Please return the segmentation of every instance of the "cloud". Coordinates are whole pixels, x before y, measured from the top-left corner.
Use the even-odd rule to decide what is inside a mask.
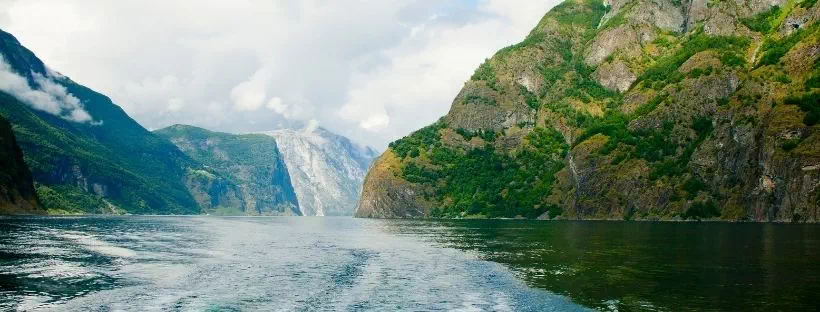
[[[179,98],[172,98],[167,101],[168,104],[167,109],[170,112],[177,112],[181,110],[185,107],[185,101]]]
[[[325,128],[382,150],[387,143],[435,121],[448,111],[451,101],[478,65],[500,48],[521,41],[547,10],[559,1],[489,0],[451,0],[331,1],[309,0],[249,1],[195,0],[165,1],[161,7],[149,1],[27,0],[0,6],[0,27],[12,33],[51,66],[75,80],[108,95],[147,128],[159,128],[177,123],[186,123],[221,131],[248,132],[273,130],[283,126],[300,128],[314,120]],[[196,14],[191,14],[190,7],[197,7]]]
[[[234,109],[241,111],[256,111],[262,107],[267,97],[267,88],[272,76],[271,70],[263,67],[258,70],[247,80],[234,87],[230,92],[230,96],[234,106]]]
[[[305,134],[309,134],[314,132],[315,130],[319,128],[319,123],[317,120],[313,119],[310,119],[302,130]]]
[[[33,89],[26,78],[15,73],[9,64],[0,55],[0,90],[13,96],[19,100],[35,109],[60,117],[67,120],[81,123],[92,122],[92,118],[90,114],[84,110],[82,103],[75,97],[66,91],[65,87],[54,82],[51,78],[38,74],[34,73],[34,80],[40,89]]]

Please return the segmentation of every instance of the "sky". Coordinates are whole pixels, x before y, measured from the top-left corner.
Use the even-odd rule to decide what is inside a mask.
[[[557,0],[376,0],[370,1],[312,0],[253,1],[249,0],[181,0],[175,1],[141,0],[0,0],[0,28],[13,34],[52,69],[110,97],[130,115],[148,129],[157,129],[178,123],[237,133],[268,131],[285,127],[320,126],[380,150],[386,149],[387,144],[435,121],[446,114],[454,97],[479,64],[503,47],[520,42]]]

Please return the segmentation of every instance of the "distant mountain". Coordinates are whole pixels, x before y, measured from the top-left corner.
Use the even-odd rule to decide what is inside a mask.
[[[672,0],[566,0],[549,11],[522,42],[502,49],[479,66],[454,99],[449,113],[440,120],[397,141],[376,161],[366,180],[357,217],[505,217],[585,219],[652,220],[708,219],[791,222],[820,222],[820,14],[817,0],[760,0],[738,1]]]
[[[46,212],[39,205],[36,194],[31,173],[23,160],[23,155],[15,139],[11,126],[4,118],[0,117],[0,214],[42,214]]]
[[[10,34],[0,30],[0,113],[14,125],[14,132],[35,180],[39,186],[37,190],[45,207],[53,210],[92,213],[177,214],[200,214],[202,209],[194,197],[231,198],[225,194],[201,194],[211,190],[194,177],[206,173],[212,174],[215,180],[224,180],[218,173],[206,168],[183,153],[173,144],[143,128],[107,97],[81,85],[64,76],[50,70],[30,51],[24,47]]]
[[[237,186],[235,193],[237,195],[232,205],[225,207],[215,207],[220,202],[206,197],[195,198],[206,211],[219,210],[228,213],[233,209],[240,209],[243,215],[301,215],[296,195],[289,174],[274,138],[263,134],[246,134],[240,135],[208,131],[197,127],[182,125],[175,125],[153,132],[169,140],[187,155],[227,178],[232,184]],[[199,179],[208,179],[208,172],[199,173]],[[202,186],[208,183],[197,183]],[[240,211],[232,211],[235,215]],[[204,195],[209,192],[199,192]]]
[[[307,129],[297,130],[290,129],[267,132],[266,134],[275,138],[282,153],[293,183],[302,213],[306,216],[352,216],[361,191],[361,186],[366,172],[376,153],[371,148],[359,146],[343,136],[337,135],[321,128],[311,130]]]

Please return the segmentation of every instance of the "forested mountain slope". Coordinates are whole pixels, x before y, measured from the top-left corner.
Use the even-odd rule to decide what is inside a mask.
[[[184,154],[173,144],[143,128],[107,97],[81,85],[64,76],[49,69],[30,51],[24,47],[10,34],[0,31],[0,76],[0,114],[13,124],[15,135],[33,175],[42,204],[53,211],[81,213],[188,214],[197,214],[203,211],[195,199],[203,187],[185,185],[199,170],[208,170]],[[209,194],[213,197],[230,197],[226,195]],[[212,175],[215,180],[224,180],[218,175]]]
[[[776,0],[721,1],[703,0],[618,0],[605,3],[595,0],[566,1],[549,11],[522,43],[502,49],[479,67],[454,100],[449,113],[435,123],[391,144],[369,172],[356,215],[362,217],[453,217],[467,216],[594,219],[712,219],[766,221],[817,221],[820,198],[820,105],[817,98],[820,91],[820,37],[818,33],[820,12],[815,0],[794,1]]]
[[[204,210],[227,214],[262,215],[301,215],[289,174],[274,138],[263,134],[247,134],[241,135],[208,131],[197,127],[182,125],[175,125],[153,132],[170,141],[190,157],[227,178],[231,184],[211,184],[210,172],[200,171],[189,179],[199,179],[204,180],[193,185],[209,186],[201,191],[202,197],[195,197]],[[206,195],[206,194],[236,194],[229,200],[219,200]],[[235,188],[230,191],[216,191],[220,188]]]
[[[31,174],[23,159],[23,154],[16,142],[11,126],[6,120],[0,117],[0,214],[42,214],[46,212],[39,206]]]

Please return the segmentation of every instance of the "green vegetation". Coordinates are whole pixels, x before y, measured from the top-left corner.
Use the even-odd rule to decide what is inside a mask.
[[[461,128],[457,129],[456,128],[456,132],[461,135],[464,139],[468,141],[475,137],[479,137],[486,142],[491,142],[495,141],[495,138],[500,135],[493,130],[492,129],[486,130],[471,131]]]
[[[741,22],[745,25],[751,30],[757,32],[766,33],[777,26],[774,24],[781,12],[780,6],[774,6],[767,11],[748,18],[742,18]]]
[[[555,7],[551,12],[552,17],[561,24],[569,26],[579,26],[584,29],[589,30],[596,29],[601,19],[608,9],[603,3],[602,1],[590,0],[582,0],[583,4],[581,7],[571,4],[565,2]]]
[[[647,10],[634,10],[630,4],[601,25],[601,16],[609,9],[597,1],[567,1],[551,10],[523,42],[503,49],[478,69],[472,80],[493,81],[498,77],[517,77],[524,71],[538,73],[533,79],[538,91],[513,84],[497,85],[505,100],[516,100],[535,110],[534,121],[516,121],[523,129],[505,129],[510,123],[488,126],[496,131],[452,129],[472,144],[442,145],[440,135],[447,126],[440,122],[392,144],[402,176],[427,200],[418,204],[436,203],[431,215],[437,217],[578,217],[644,219],[684,217],[690,219],[723,217],[727,219],[762,218],[749,211],[751,204],[737,202],[754,181],[745,181],[751,170],[742,164],[750,159],[743,146],[763,133],[803,127],[820,124],[818,97],[820,61],[799,59],[813,56],[811,46],[816,43],[817,23],[812,18],[788,36],[777,31],[794,6],[794,1],[733,23],[743,23],[758,34],[741,31],[725,36],[711,36],[704,30],[712,16],[682,34],[646,20]],[[606,89],[594,79],[594,71],[608,69],[586,66],[585,55],[599,56],[597,49],[605,49],[604,67],[621,61],[637,78],[623,95]],[[804,148],[815,137],[804,133],[802,137],[779,141],[774,158],[795,155],[803,167],[817,155]],[[643,39],[654,36],[653,44],[619,45],[617,40],[603,40],[593,47],[590,41],[611,28],[627,26]],[[519,107],[488,107],[470,106],[476,114],[454,114],[447,117],[459,122],[520,113]],[[555,175],[567,161],[570,150],[578,170],[562,172],[558,181]],[[797,109],[770,111],[776,104],[800,106],[798,116],[778,116],[785,110],[794,115]],[[807,210],[805,194],[788,194],[790,202]],[[490,99],[464,95],[463,102],[489,104]],[[493,93],[474,92],[472,83],[463,91],[503,101]],[[797,167],[777,164],[775,170],[787,176]],[[729,8],[749,10],[749,3],[726,4]],[[553,127],[571,139],[568,147],[555,130],[542,129]],[[765,200],[783,203],[781,191]],[[709,7],[725,10],[724,4],[709,0]],[[629,77],[613,75],[606,77],[620,83]],[[750,44],[762,40],[759,50]],[[755,205],[769,204],[756,198]],[[521,134],[532,131],[523,141]]]
[[[8,118],[15,126],[15,132],[35,181],[58,192],[66,191],[65,197],[72,198],[77,194],[62,186],[77,185],[74,179],[87,178],[85,183],[107,188],[106,199],[114,205],[133,213],[182,214],[199,214],[199,207],[183,183],[184,168],[194,163],[170,143],[152,134],[140,126],[103,96],[81,86],[68,82],[66,86],[73,95],[83,100],[86,108],[94,118],[103,121],[101,125],[73,123],[43,112],[33,110],[10,95],[0,92],[0,114]]]
[[[791,83],[792,81],[788,76],[784,75],[779,75],[775,77],[775,81],[786,84]]]
[[[604,25],[602,25],[602,29],[608,29],[615,28],[626,23],[626,17],[627,9],[622,9],[622,11],[608,20],[606,21]]]
[[[211,213],[230,215],[241,214],[250,203],[257,211],[247,211],[248,214],[268,214],[299,213],[297,199],[286,167],[274,138],[263,134],[248,134],[240,135],[210,131],[197,127],[182,125],[174,125],[154,132],[174,143],[187,155],[208,169],[190,170],[190,181],[197,181],[197,185],[205,185],[213,200],[200,204]],[[226,199],[221,201],[214,201],[213,198],[222,194],[227,194]],[[231,197],[238,198],[233,200],[227,200]]]
[[[529,35],[525,40],[517,44],[512,45],[499,50],[498,54],[504,54],[523,49],[529,47],[538,45],[544,42],[545,36],[543,33],[534,33]],[[481,79],[476,79],[470,78],[473,80],[479,80]]]
[[[520,92],[528,106],[533,109],[537,109],[540,108],[540,103],[538,97],[533,93],[529,91],[526,87],[522,86],[520,86]]]
[[[763,54],[759,61],[758,66],[779,64],[781,58],[797,44],[810,36],[816,35],[820,24],[816,23],[807,28],[801,28],[784,38],[778,39],[768,39],[761,48]]]
[[[734,53],[727,52],[721,54],[720,57],[721,62],[725,65],[732,67],[742,67],[746,65],[746,61],[745,58],[738,54]]]
[[[671,159],[667,159],[659,164],[656,164],[650,178],[654,180],[666,176],[677,176],[686,172],[688,164],[691,160],[692,156],[697,148],[711,133],[713,129],[712,119],[706,116],[697,118],[693,121],[692,128],[695,132],[697,136],[695,140],[690,142],[683,147],[683,152]]]
[[[708,36],[701,29],[692,34],[683,44],[681,48],[677,50],[671,55],[660,59],[652,66],[646,69],[636,82],[644,81],[648,82],[659,81],[665,81],[671,78],[674,79],[675,73],[680,66],[687,60],[697,53],[709,50],[717,50],[721,53],[729,53],[742,55],[742,51],[749,45],[749,39],[735,36]],[[728,59],[725,61],[736,63],[737,61]]]
[[[441,147],[439,130],[446,128],[444,121],[439,119],[439,121],[431,125],[416,131],[410,135],[389,144],[389,146],[393,151],[397,155],[401,158],[409,157],[418,157],[420,150],[426,150],[430,148]]]
[[[637,108],[632,114],[633,117],[638,117],[643,116],[653,111],[665,100],[668,95],[664,93],[659,93],[661,94],[656,95],[653,99],[642,105]]]
[[[76,214],[81,213],[100,214],[108,212],[108,205],[102,197],[88,193],[76,187],[67,185],[58,185],[51,187],[43,185],[37,185],[36,188],[37,193],[43,207],[50,211],[62,211],[64,213]]]
[[[474,73],[471,77],[471,80],[476,81],[484,81],[490,89],[498,91],[499,90],[498,81],[495,75],[495,73],[488,59],[484,61]]]
[[[802,111],[806,112],[803,122],[808,126],[812,126],[818,124],[820,121],[820,93],[816,92],[805,94],[802,96],[793,96],[787,97],[784,101],[785,104],[792,105],[797,105]]]
[[[17,212],[38,213],[37,199],[32,175],[24,161],[24,157],[13,132],[11,124],[0,116],[0,214],[6,213],[12,211]]]
[[[721,214],[716,205],[713,201],[709,200],[705,202],[696,202],[691,205],[689,209],[684,213],[683,217],[687,219],[696,219],[694,220],[706,219],[714,217],[719,217]]]
[[[627,129],[628,120],[626,116],[609,110],[602,119],[591,119],[585,125],[587,130],[574,142],[575,146],[597,134],[602,134],[608,137],[608,141],[598,152],[606,156],[620,147],[622,151],[613,159],[612,164],[617,164],[629,159],[642,159],[654,164],[651,178],[656,179],[666,176],[676,176],[684,173],[694,151],[706,138],[712,132],[712,120],[708,117],[702,117],[694,120],[691,127],[697,135],[696,139],[684,145],[671,141],[671,135],[675,125],[671,122],[664,122],[660,129],[654,130],[631,131]],[[676,153],[680,148],[684,152],[680,154]]]
[[[708,190],[708,186],[702,181],[696,177],[692,177],[686,181],[683,185],[683,190],[687,192],[687,199],[691,200],[695,198],[699,192]]]
[[[496,100],[483,96],[470,94],[465,96],[464,100],[465,104],[476,104],[483,105],[496,106],[497,104]]]
[[[431,217],[453,217],[465,215],[483,215],[489,217],[510,217],[521,216],[534,218],[549,210],[544,200],[551,192],[555,174],[564,166],[562,161],[567,149],[562,137],[557,131],[540,128],[536,128],[526,137],[527,143],[515,156],[496,152],[493,146],[489,144],[483,148],[473,149],[463,152],[441,146],[431,151],[428,156],[431,166],[423,166],[410,161],[402,169],[403,178],[411,182],[439,186],[433,196],[445,205],[433,210]],[[428,131],[415,133],[410,137],[401,140],[393,145],[398,147],[402,146],[404,140],[425,141],[420,136],[425,136]],[[551,214],[561,213],[552,208]]]
[[[811,90],[816,88],[820,89],[820,74],[815,73],[815,74],[805,81],[804,84],[805,91],[811,91]]]
[[[543,20],[536,29],[521,43],[507,47],[499,51],[497,57],[504,58],[518,50],[537,45],[547,48],[550,52],[561,56],[562,61],[555,62],[552,58],[547,58],[537,65],[537,69],[542,76],[544,81],[540,90],[536,94],[524,88],[520,88],[520,93],[524,98],[527,105],[534,109],[538,109],[542,106],[539,97],[544,97],[550,88],[554,86],[556,82],[563,79],[567,75],[573,75],[573,85],[565,88],[564,92],[586,103],[591,101],[614,96],[618,94],[604,88],[590,77],[594,69],[583,64],[583,58],[572,51],[573,43],[569,40],[557,38],[552,36],[548,38],[542,32],[538,32],[539,27],[545,22]],[[583,0],[576,3],[570,2],[564,2],[552,9],[545,19],[553,19],[562,25],[569,27],[560,30],[575,33],[580,26],[584,33],[584,40],[591,40],[592,36],[597,30],[598,24],[608,8],[600,1],[590,0]],[[488,69],[480,67],[472,80],[492,80],[487,73]],[[550,103],[550,107],[564,107],[567,103]]]
[[[790,151],[797,147],[803,139],[799,137],[796,137],[788,140],[781,145],[781,148],[786,151]]]
[[[560,207],[556,205],[548,205],[547,214],[548,212],[548,217],[551,219],[553,219],[563,214],[563,209]]]

